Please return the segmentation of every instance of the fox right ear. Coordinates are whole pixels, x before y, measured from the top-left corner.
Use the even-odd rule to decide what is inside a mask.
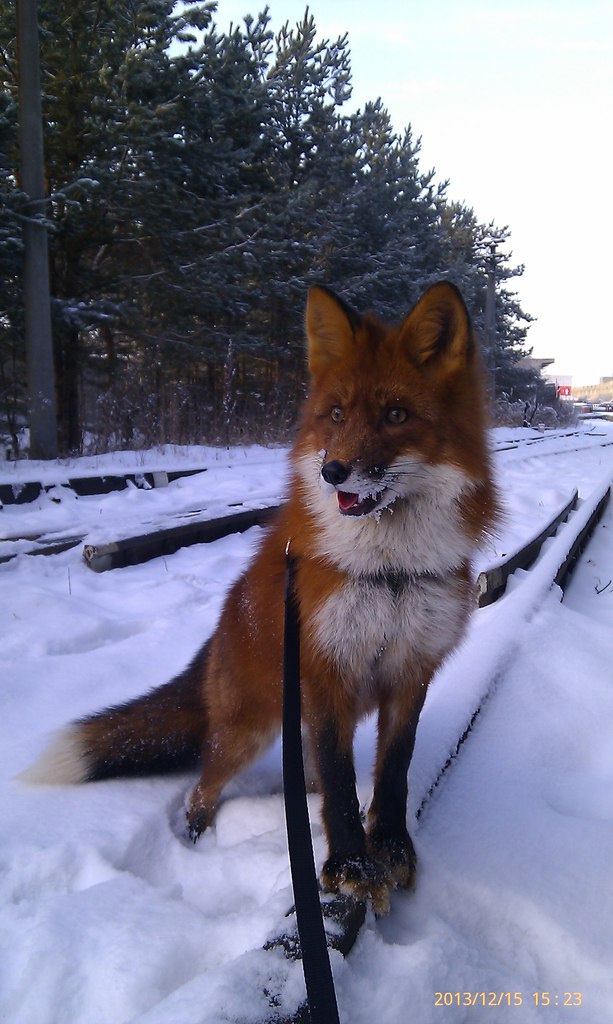
[[[457,373],[465,371],[475,351],[475,343],[469,314],[459,291],[454,285],[442,280],[427,290],[409,314],[401,328],[401,338],[410,357],[428,375],[443,378],[450,378]]]
[[[355,334],[361,322],[360,315],[331,291],[323,286],[313,286],[309,289],[306,310],[306,330],[308,342],[308,362],[311,373],[316,376],[329,367],[333,362],[346,359],[353,346]]]

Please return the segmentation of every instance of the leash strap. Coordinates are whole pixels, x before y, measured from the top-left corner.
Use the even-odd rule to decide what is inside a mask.
[[[283,773],[285,809],[289,856],[296,915],[311,1024],[340,1024],[321,908],[309,820],[302,749],[300,677],[300,630],[299,611],[295,588],[295,559],[289,554],[289,543],[286,552],[284,653],[283,724]]]

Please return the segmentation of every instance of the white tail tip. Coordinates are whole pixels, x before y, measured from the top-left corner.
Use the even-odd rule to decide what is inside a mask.
[[[36,762],[16,776],[17,780],[35,785],[76,785],[87,781],[87,760],[84,754],[78,725],[70,725],[58,732]]]

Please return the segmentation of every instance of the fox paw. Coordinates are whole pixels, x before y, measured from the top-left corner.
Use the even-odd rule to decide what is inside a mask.
[[[195,844],[204,831],[208,828],[213,819],[214,813],[205,807],[197,806],[192,806],[186,811],[187,825],[187,837]]]
[[[369,851],[372,856],[384,863],[393,881],[393,886],[401,888],[413,888],[415,883],[417,859],[413,844],[408,832],[401,834],[388,834],[375,828],[369,833],[367,838]]]
[[[389,909],[389,892],[394,886],[394,881],[385,864],[367,854],[351,857],[333,856],[326,861],[321,872],[322,883],[327,891],[341,893],[361,902],[371,902],[374,912],[378,915],[386,914]]]

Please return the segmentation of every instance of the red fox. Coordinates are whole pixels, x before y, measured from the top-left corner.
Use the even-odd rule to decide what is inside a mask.
[[[308,292],[306,323],[311,388],[291,457],[289,495],[249,567],[229,591],[217,629],[179,676],[149,694],[70,724],[29,774],[30,781],[74,783],[202,767],[187,813],[189,835],[195,840],[211,823],[224,785],[273,741],[281,724],[285,551],[289,539],[296,566],[296,596],[300,613],[303,717],[317,771],[328,852],[321,874],[325,889],[369,900],[378,913],[387,909],[390,888],[412,886],[417,858],[406,825],[407,779],[418,719],[432,674],[461,638],[475,600],[470,561],[478,544],[496,521],[498,506],[487,450],[482,375],[477,347],[466,307],[455,286],[442,281],[429,289],[399,326],[388,326],[369,314],[361,315],[322,285]],[[377,709],[378,737],[372,801],[364,826],[358,801],[352,747],[357,720]]]

